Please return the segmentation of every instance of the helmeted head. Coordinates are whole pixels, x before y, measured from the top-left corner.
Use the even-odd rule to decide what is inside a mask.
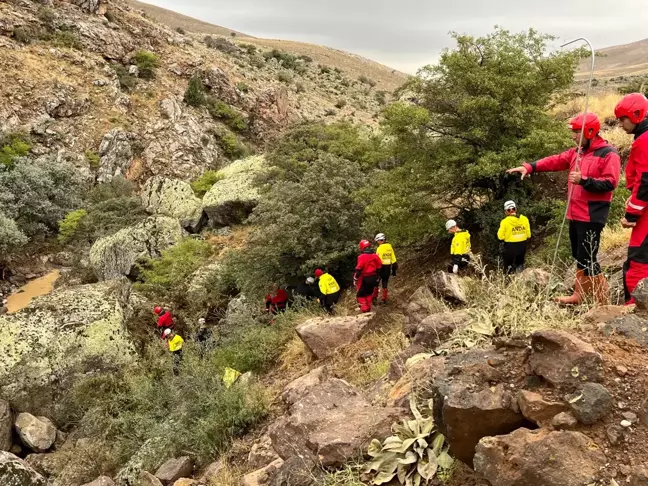
[[[161,306],[156,306],[154,309],[154,313],[157,315],[159,315],[161,314],[163,310]]]
[[[315,283],[315,278],[311,277],[308,277],[306,280],[306,284],[311,285]]]
[[[589,113],[580,114],[571,119],[569,123],[572,134],[572,138],[577,144],[580,142],[581,134],[583,132],[583,142],[592,140],[600,133],[601,125],[599,118],[593,113]]]
[[[205,318],[199,318],[198,323],[201,327],[205,325],[206,321]]]
[[[504,205],[504,209],[507,214],[514,213],[515,213],[517,209],[516,204],[514,201],[510,200],[508,201],[506,201]]]
[[[633,133],[636,129],[636,125],[643,121],[648,114],[648,100],[644,94],[640,93],[632,93],[623,97],[619,103],[615,106],[615,115],[618,120],[620,125],[625,132],[629,134]]]
[[[169,337],[173,334],[173,331],[170,329],[165,329],[163,333],[163,336],[166,340]]]
[[[384,242],[386,241],[386,237],[384,233],[378,233],[375,237],[375,241],[379,243]]]
[[[367,240],[361,240],[359,243],[359,247],[360,251],[363,251],[371,246],[371,243]]]
[[[319,269],[316,269],[314,273],[315,277],[316,278],[320,278],[324,273],[324,271],[323,270],[318,268]]]
[[[446,222],[445,227],[447,231],[452,232],[456,231],[457,226],[457,222],[454,220],[451,219]]]

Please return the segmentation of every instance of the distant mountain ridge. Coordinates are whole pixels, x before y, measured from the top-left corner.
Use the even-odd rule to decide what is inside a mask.
[[[597,51],[595,70],[595,77],[600,78],[609,78],[619,76],[630,76],[648,74],[648,38],[642,40],[626,44],[604,48]],[[581,66],[581,70],[578,77],[585,76],[589,71],[589,62],[585,61]]]

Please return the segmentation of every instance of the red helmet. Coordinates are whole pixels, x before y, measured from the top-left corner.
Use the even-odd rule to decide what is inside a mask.
[[[359,247],[361,251],[371,246],[371,243],[367,240],[361,240],[359,244]]]
[[[318,269],[315,270],[314,275],[317,278],[319,278],[324,274],[323,270],[322,270],[318,268]]]
[[[162,310],[163,310],[162,307],[158,306],[157,305],[154,309],[154,313],[158,315],[161,314]]]
[[[648,111],[648,100],[644,94],[640,93],[631,93],[622,98],[615,108],[615,115],[617,119],[624,117],[628,117],[632,123],[637,124],[641,122],[645,118]]]
[[[570,120],[570,128],[573,130],[582,130],[584,125],[584,138],[588,140],[594,139],[600,131],[601,125],[599,118],[595,114],[591,113],[586,113],[584,114],[580,114]]]

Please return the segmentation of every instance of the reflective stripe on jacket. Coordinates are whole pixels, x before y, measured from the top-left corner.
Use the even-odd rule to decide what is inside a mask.
[[[383,265],[390,265],[398,262],[395,253],[391,244],[387,243],[383,243],[377,249],[376,253],[380,258]]]
[[[531,237],[531,232],[529,220],[524,215],[516,216],[511,215],[504,218],[501,222],[498,234],[498,239],[505,242],[510,243],[524,242]]]

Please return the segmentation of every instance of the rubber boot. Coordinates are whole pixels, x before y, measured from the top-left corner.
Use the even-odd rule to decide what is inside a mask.
[[[601,274],[591,277],[592,282],[592,289],[593,299],[596,304],[601,306],[610,304],[609,285],[606,278],[604,274]]]
[[[368,296],[363,298],[363,302],[361,306],[361,311],[362,313],[366,313],[371,312],[372,306],[372,300],[373,302],[372,296]]]
[[[585,296],[591,288],[591,278],[585,275],[584,271],[579,269],[576,273],[576,277],[573,294],[570,296],[560,297],[555,299],[555,302],[560,305],[577,305],[583,302]]]
[[[382,291],[381,299],[383,304],[387,304],[389,292],[387,288],[383,288]]]

